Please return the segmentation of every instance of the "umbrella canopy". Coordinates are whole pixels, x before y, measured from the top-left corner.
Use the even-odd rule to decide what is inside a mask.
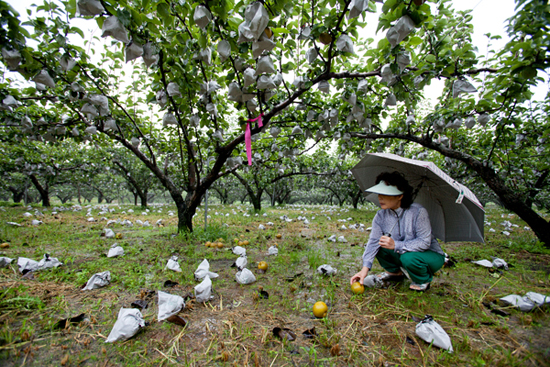
[[[444,242],[459,241],[484,242],[484,209],[480,202],[470,190],[447,175],[432,162],[414,160],[387,153],[371,153],[364,157],[351,171],[363,191],[375,185],[375,179],[380,173],[397,171],[403,174],[415,191],[419,190],[414,201],[427,209],[430,219],[433,235]],[[367,196],[368,200],[379,204],[376,193]]]

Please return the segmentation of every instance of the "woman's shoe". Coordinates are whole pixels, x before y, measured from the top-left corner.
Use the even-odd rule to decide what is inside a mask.
[[[381,281],[402,281],[405,277],[405,275],[403,274],[391,274],[387,272],[382,272],[384,273],[377,274],[376,277]]]
[[[427,291],[430,287],[430,283],[418,284],[413,282],[409,288],[411,290],[418,292],[422,292]]]

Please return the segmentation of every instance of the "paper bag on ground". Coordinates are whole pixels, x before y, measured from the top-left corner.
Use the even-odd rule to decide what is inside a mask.
[[[103,272],[97,273],[90,278],[86,284],[82,289],[83,290],[91,290],[103,287],[109,284],[111,279],[110,272],[111,271],[107,271]]]
[[[453,351],[451,341],[449,336],[437,322],[433,320],[432,316],[426,315],[424,319],[416,326],[416,334],[422,339],[429,343],[433,343],[433,345],[443,349],[445,349],[452,353]]]
[[[124,255],[124,249],[120,246],[115,243],[115,244],[112,245],[108,252],[107,257],[112,258],[110,257],[115,257]]]
[[[8,266],[13,260],[13,259],[6,257],[0,257],[0,268],[3,268]]]
[[[196,280],[201,280],[205,278],[207,276],[210,278],[217,278],[218,274],[209,271],[209,263],[205,258],[201,263],[197,269],[194,274]]]
[[[212,282],[209,276],[205,276],[203,281],[194,288],[196,301],[199,302],[203,303],[209,301],[211,298],[212,286]]]
[[[162,321],[179,312],[185,307],[184,299],[180,296],[167,293],[166,292],[158,291],[158,321]]]
[[[165,269],[173,270],[174,271],[178,272],[182,272],[182,270],[178,262],[178,257],[176,256],[172,256],[168,261],[166,266]]]
[[[317,273],[318,273],[322,275],[334,275],[337,273],[337,269],[327,264],[323,264],[325,265],[322,265],[317,268]]]
[[[249,269],[245,268],[240,271],[236,273],[236,281],[240,284],[250,284],[256,281],[256,279],[254,275]]]
[[[146,326],[145,322],[140,311],[136,309],[130,308],[121,308],[119,312],[117,320],[106,341],[106,343],[111,343],[120,340],[126,340],[130,338],[136,334],[140,329]]]

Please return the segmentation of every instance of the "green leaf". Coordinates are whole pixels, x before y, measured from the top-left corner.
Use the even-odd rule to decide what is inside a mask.
[[[408,44],[412,46],[416,46],[422,43],[422,39],[421,38],[417,36],[414,36],[409,39]]]
[[[425,59],[427,63],[428,62],[431,63],[435,63],[436,61],[436,57],[434,55],[430,54],[428,55],[427,55]]]

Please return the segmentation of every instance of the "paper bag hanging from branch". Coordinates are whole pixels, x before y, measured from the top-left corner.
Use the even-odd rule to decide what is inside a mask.
[[[392,47],[393,48],[407,37],[411,33],[414,28],[414,23],[411,18],[407,14],[398,20],[395,25],[390,28],[387,33],[386,36]]]
[[[276,88],[276,86],[273,80],[273,79],[266,75],[261,75],[257,82],[257,89],[260,90],[271,89]]]
[[[132,43],[126,46],[125,55],[126,63],[127,63],[132,60],[136,59],[142,56],[144,52],[143,48],[140,44],[133,42]]]
[[[395,106],[397,104],[397,100],[395,95],[393,93],[389,95],[388,96],[384,102],[384,106]]]
[[[292,84],[299,89],[305,89],[306,87],[306,80],[301,76],[297,76],[294,80]]]
[[[396,60],[401,72],[409,65],[411,61],[410,58],[409,53],[405,51],[406,52],[401,53],[397,56]]]
[[[318,90],[320,90],[320,91],[328,94],[330,91],[330,85],[328,81],[324,80],[318,83]]]
[[[177,125],[178,123],[176,118],[170,111],[163,116],[163,126],[166,127],[169,125]]]
[[[265,32],[262,32],[259,40],[254,42],[253,41],[252,48],[253,58],[255,59],[261,56],[264,51],[268,52],[272,50],[276,45],[276,44],[271,38],[267,36]]]
[[[385,83],[389,86],[393,85],[396,81],[396,77],[395,76],[391,70],[391,68],[390,64],[385,64],[381,69],[380,73],[381,75],[381,82]]]
[[[228,99],[232,101],[239,102],[243,101],[242,100],[242,92],[239,86],[236,82],[231,82],[228,87]]]
[[[52,77],[51,77],[46,69],[42,69],[32,80],[32,81],[43,84],[51,88],[55,88],[55,83]]]
[[[157,102],[161,107],[162,108],[166,105],[168,101],[168,97],[165,91],[163,90],[161,90],[156,93],[156,100]]]
[[[211,65],[211,51],[210,47],[206,47],[205,49],[200,50],[199,55],[198,53],[197,59],[204,62],[207,65]]]
[[[247,88],[256,82],[255,71],[254,69],[249,67],[243,73],[244,87]]]
[[[269,20],[269,16],[267,11],[261,2],[256,2],[246,7],[245,13],[245,20],[239,25],[238,29],[239,33],[238,43],[247,42],[252,42],[258,40],[264,31],[268,24]]]
[[[222,63],[229,58],[229,57],[231,53],[231,47],[230,43],[226,40],[222,40],[218,43],[217,48],[218,54]]]
[[[306,26],[301,29],[301,30],[298,37],[298,40],[306,40],[310,38],[311,31],[311,27],[310,26]]]
[[[358,17],[360,15],[365,11],[368,9],[369,1],[367,0],[352,0],[349,6],[348,20],[354,18]]]
[[[358,92],[364,92],[364,93],[368,91],[368,86],[369,84],[367,80],[363,79],[358,82],[357,91]]]
[[[313,63],[316,59],[318,57],[318,53],[316,49],[315,48],[311,48],[306,51],[306,58],[310,64],[314,64]]]
[[[248,110],[251,112],[255,112],[256,111],[258,107],[258,103],[253,99],[248,101],[247,101],[246,105]],[[259,135],[253,135],[252,137],[253,141],[255,137],[259,137]]]
[[[104,38],[110,36],[117,40],[118,40],[124,43],[128,43],[129,41],[127,31],[122,24],[119,19],[115,16],[111,16],[104,20],[102,28],[102,36],[100,36]]]
[[[316,116],[316,113],[312,110],[310,110],[310,112],[309,110],[306,118],[306,122],[309,122],[314,120]]]
[[[103,6],[100,1],[96,0],[79,0],[77,3],[77,12],[82,16],[93,16],[102,14],[105,10]]]
[[[156,48],[153,43],[149,42],[150,43],[146,43],[143,47],[143,53],[142,57],[147,67],[149,67],[152,65],[157,63],[159,59],[159,56]]]
[[[257,76],[263,73],[271,74],[276,72],[274,65],[270,57],[271,56],[263,56],[258,60],[255,75]]]
[[[167,86],[167,92],[170,97],[181,97],[181,95],[178,84],[174,82],[170,82]]]
[[[464,124],[464,126],[468,129],[472,129],[475,125],[476,121],[474,117],[472,116],[471,116],[467,118]]]
[[[9,70],[13,71],[17,70],[21,60],[21,55],[19,51],[14,49],[15,50],[8,50],[6,47],[2,48],[2,55],[7,65]]]
[[[211,12],[204,6],[202,5],[198,5],[195,9],[194,16],[193,18],[195,22],[196,25],[202,29],[204,29],[210,22],[212,18]]]
[[[67,55],[62,55],[64,56],[60,57],[59,61],[61,68],[65,71],[69,71],[76,65],[76,61],[69,56]]]
[[[117,131],[118,129],[116,122],[114,119],[109,119],[105,122],[104,127],[104,131],[108,131],[110,130]]]
[[[340,36],[336,42],[337,49],[340,51],[344,52],[348,52],[354,54],[354,50],[353,43],[350,37],[344,34]]]
[[[480,125],[484,127],[490,120],[491,119],[489,114],[486,113],[482,113],[478,118],[478,122]]]
[[[463,80],[456,80],[453,84],[453,98],[457,98],[461,93],[472,93],[477,92],[477,90],[472,84],[467,81]]]
[[[86,114],[90,117],[91,115],[91,118],[96,117],[100,114],[99,113],[96,107],[89,103],[85,103],[82,108],[81,111],[81,112]]]
[[[97,127],[93,125],[88,127],[85,130],[86,133],[90,135],[95,135],[97,132]]]

